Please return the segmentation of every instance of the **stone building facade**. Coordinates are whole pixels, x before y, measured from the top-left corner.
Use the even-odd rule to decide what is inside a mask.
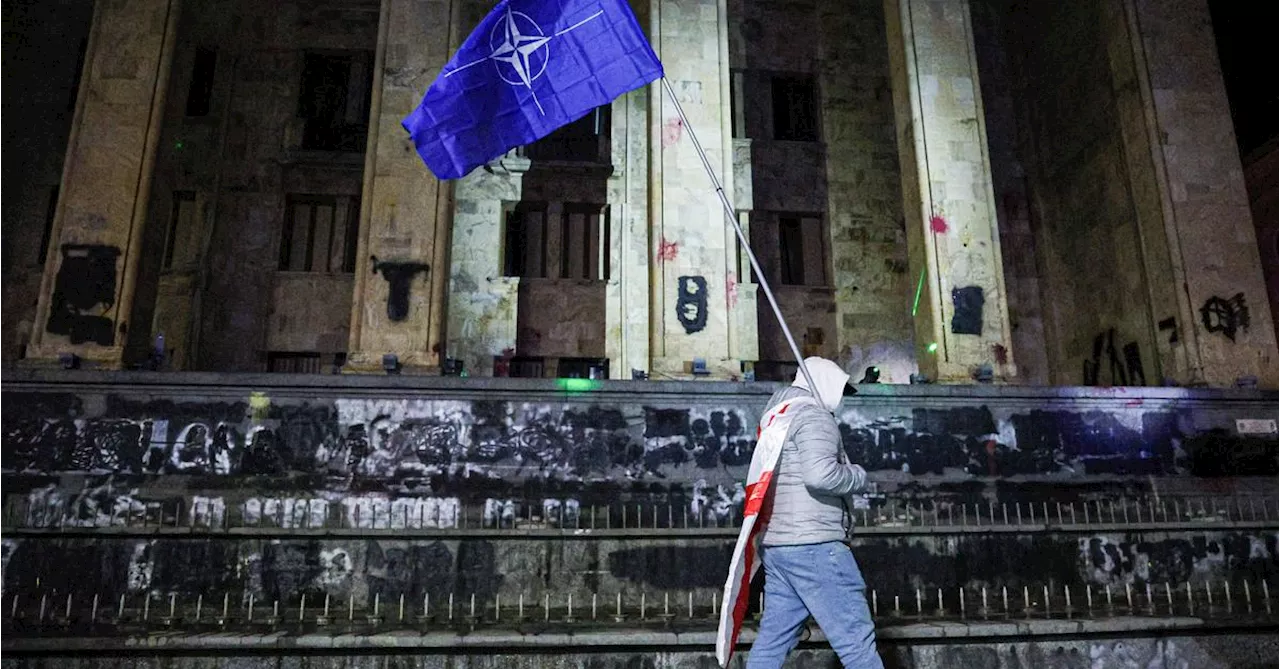
[[[1235,384],[1242,376],[1276,387],[1276,339],[1263,269],[1274,278],[1275,253],[1259,253],[1205,0],[1089,0],[1072,4],[1011,0],[633,0],[689,125],[658,83],[634,91],[538,143],[512,151],[457,182],[439,182],[424,168],[399,124],[492,2],[475,0],[48,0],[6,2],[4,276],[3,357],[6,363],[55,364],[73,354],[88,364],[177,370],[381,373],[390,353],[405,372],[435,373],[457,360],[471,376],[587,376],[673,378],[783,377],[793,358],[690,140],[694,131],[730,198],[802,350],[838,359],[856,377],[876,365],[883,381],[904,383],[916,372],[944,382],[968,382],[987,371],[999,382],[1063,385]]]

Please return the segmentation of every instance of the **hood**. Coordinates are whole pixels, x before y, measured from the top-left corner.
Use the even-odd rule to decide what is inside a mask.
[[[824,358],[813,356],[805,359],[804,364],[817,387],[816,392],[808,387],[808,383],[802,371],[798,370],[792,386],[809,390],[814,394],[828,411],[834,413],[842,400],[845,387],[851,377],[838,365],[832,361]]]

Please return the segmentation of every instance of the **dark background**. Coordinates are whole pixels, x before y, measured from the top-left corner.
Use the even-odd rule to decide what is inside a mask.
[[[1277,104],[1278,54],[1277,5],[1266,1],[1256,2],[1249,0],[1210,0],[1209,4],[1240,154],[1244,156],[1277,136]]]

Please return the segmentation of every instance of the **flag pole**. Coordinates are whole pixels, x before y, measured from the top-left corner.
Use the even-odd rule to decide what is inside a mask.
[[[734,208],[730,202],[710,162],[668,80],[662,76],[661,81],[677,112],[692,143],[700,158],[721,202],[725,216],[733,228],[745,252],[787,341],[811,392],[817,399],[818,390],[806,366],[802,355],[786,322],[765,275],[738,221]]]

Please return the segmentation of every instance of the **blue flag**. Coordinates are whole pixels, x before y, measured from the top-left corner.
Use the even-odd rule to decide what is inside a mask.
[[[455,179],[516,147],[534,142],[623,94],[663,76],[663,69],[625,0],[502,0],[481,22],[429,88],[419,106],[402,122],[427,166],[440,179]]]

